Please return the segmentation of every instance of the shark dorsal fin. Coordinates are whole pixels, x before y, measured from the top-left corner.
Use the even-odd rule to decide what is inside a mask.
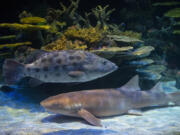
[[[140,90],[139,83],[139,77],[140,76],[136,75],[130,79],[126,84],[119,88],[119,90],[128,90],[135,91]]]
[[[154,87],[149,90],[152,92],[158,92],[156,91],[160,92],[163,92],[162,83],[160,82],[158,82]]]

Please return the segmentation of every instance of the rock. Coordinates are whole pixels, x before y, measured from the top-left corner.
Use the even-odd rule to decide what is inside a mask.
[[[142,75],[144,79],[151,80],[157,80],[161,79],[162,75],[160,74],[166,70],[166,67],[162,65],[152,65],[142,68],[141,68],[135,70]]]

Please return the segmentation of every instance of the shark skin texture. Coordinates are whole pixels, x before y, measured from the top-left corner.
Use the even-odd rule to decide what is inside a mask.
[[[126,83],[126,84],[119,88],[113,89],[104,89],[86,90],[74,92],[65,93],[50,97],[44,100],[40,103],[46,110],[51,112],[68,116],[71,116],[83,118],[85,120],[90,124],[96,126],[102,126],[101,122],[99,118],[103,117],[120,115],[124,114],[137,115],[142,115],[140,111],[138,109],[145,107],[157,106],[161,106],[168,105],[169,102],[172,102],[179,106],[180,102],[180,92],[175,92],[167,94],[162,89],[161,84],[160,82],[156,84],[153,88],[147,91],[141,91],[140,87],[139,86],[139,79],[138,75],[136,75]]]

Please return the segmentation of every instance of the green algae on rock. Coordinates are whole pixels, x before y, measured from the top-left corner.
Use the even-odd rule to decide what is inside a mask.
[[[132,55],[139,57],[145,57],[149,55],[150,55],[150,54],[155,48],[152,46],[143,46],[139,48],[132,52]]]
[[[107,37],[115,41],[120,42],[130,43],[143,42],[143,41],[139,39],[126,36],[120,35],[107,35]]]
[[[98,50],[94,50],[90,51],[102,57],[109,59],[114,57],[118,57],[118,55],[122,55],[126,52],[133,49],[133,47],[131,46],[127,46],[125,47],[113,47],[103,48]]]
[[[175,8],[171,10],[170,10],[164,14],[164,16],[172,18],[179,18],[180,16],[180,8]]]

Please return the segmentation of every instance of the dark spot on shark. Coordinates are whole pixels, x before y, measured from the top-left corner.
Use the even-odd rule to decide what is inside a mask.
[[[27,68],[27,71],[31,71],[31,68]]]
[[[44,78],[48,78],[48,75],[46,74],[44,74]]]
[[[73,56],[69,56],[70,61],[71,60],[74,60],[75,57]]]
[[[57,65],[54,67],[54,70],[59,70],[60,67]]]
[[[50,64],[51,62],[52,64],[53,59],[51,56],[48,60]]]
[[[48,71],[50,69],[46,66],[44,67],[43,68],[44,71]]]
[[[81,60],[81,56],[77,56],[75,57],[77,60]]]
[[[40,61],[43,63],[45,63],[47,60],[48,59],[44,58]]]
[[[54,53],[54,57],[58,57],[60,55],[57,53],[58,52]]]
[[[56,60],[57,65],[58,64],[61,64],[62,62],[62,60],[60,58]]]
[[[55,74],[57,77],[61,75],[60,74],[59,72]]]
[[[67,65],[63,65],[62,68],[66,70],[67,69]]]
[[[35,68],[35,71],[38,72],[41,70],[39,68]]]

